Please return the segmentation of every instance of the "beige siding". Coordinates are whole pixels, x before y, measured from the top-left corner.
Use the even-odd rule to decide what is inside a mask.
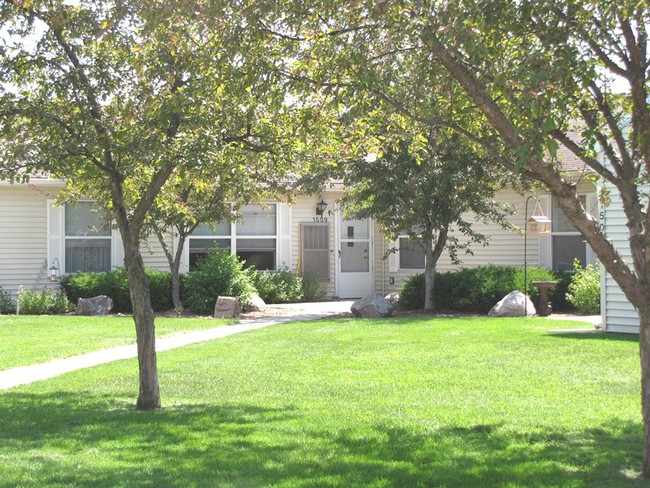
[[[472,227],[477,231],[489,236],[489,242],[487,246],[473,245],[473,255],[458,255],[461,261],[460,265],[453,265],[447,253],[442,255],[438,263],[437,270],[442,272],[465,267],[475,267],[488,264],[520,266],[524,264],[524,237],[520,232],[503,229],[498,224],[486,224],[478,222]],[[383,259],[384,253],[394,245],[385,241],[380,231],[376,228],[375,243],[375,287],[376,293],[385,294],[398,291],[405,279],[414,274],[422,272],[422,270],[402,270],[394,272],[389,271],[388,260]],[[522,229],[524,225],[525,201],[527,197],[510,190],[503,190],[497,194],[496,198],[499,202],[511,204],[515,207],[516,211],[508,220]],[[540,265],[540,240],[548,237],[529,235],[527,241],[527,264],[532,265]],[[529,217],[534,207],[534,202],[530,201],[528,207]],[[549,209],[543,208],[546,215]],[[394,284],[390,283],[392,277]]]
[[[314,223],[316,204],[321,199],[317,196],[298,196],[292,206],[291,239],[291,271],[298,271],[301,266],[301,224],[306,223]],[[335,251],[336,247],[335,242],[335,221],[334,208],[335,200],[341,194],[328,192],[323,199],[328,203],[328,207],[323,217],[327,219],[327,224],[329,228],[330,251],[329,268],[330,280],[323,283],[327,293],[326,296],[331,297],[335,295],[336,258]]]
[[[163,271],[170,271],[169,264],[158,238],[155,236],[150,236],[141,246],[141,253],[145,266],[146,267],[156,269]],[[166,243],[171,250],[173,245],[171,233],[166,233]]]
[[[37,183],[26,185],[10,185],[2,183],[0,187],[0,252],[0,285],[5,290],[14,294],[20,286],[30,288],[48,285],[47,271],[50,265],[47,261],[47,199],[55,196],[57,188],[50,185],[41,186]]]

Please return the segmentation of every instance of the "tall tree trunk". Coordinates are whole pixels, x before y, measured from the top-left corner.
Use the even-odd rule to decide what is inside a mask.
[[[155,328],[154,317],[149,288],[142,257],[139,250],[139,239],[135,238],[127,239],[124,235],[125,265],[129,281],[129,287],[136,330],[139,370],[139,393],[136,408],[142,410],[151,410],[160,408],[161,404],[157,371],[157,364],[155,344]]]
[[[646,301],[646,305],[638,309],[640,320],[640,351],[641,373],[642,415],[644,430],[644,443],[642,473],[645,478],[650,478],[650,303]]]

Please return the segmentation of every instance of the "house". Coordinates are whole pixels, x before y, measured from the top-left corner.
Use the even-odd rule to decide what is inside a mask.
[[[330,297],[353,298],[372,293],[385,294],[397,291],[407,277],[424,269],[424,258],[420,252],[409,247],[406,235],[394,243],[387,242],[373,220],[348,220],[340,213],[335,202],[344,194],[341,185],[335,185],[314,196],[299,196],[294,203],[268,202],[264,205],[249,205],[242,208],[243,222],[200,226],[189,239],[184,249],[181,272],[188,271],[199,257],[214,246],[230,249],[258,269],[275,269],[286,268],[303,275],[316,275],[321,279]],[[49,272],[53,267],[59,274],[106,270],[122,266],[123,252],[118,231],[102,224],[92,201],[82,201],[76,206],[56,206],[55,197],[64,186],[63,181],[35,177],[27,184],[0,183],[0,287],[14,294],[20,286],[31,288],[57,285],[49,281]],[[584,264],[596,261],[593,254],[548,195],[538,194],[544,213],[552,219],[552,234],[527,237],[527,264],[557,269],[571,269],[574,257],[579,257]],[[496,224],[477,224],[475,229],[492,237],[488,247],[475,247],[473,255],[462,256],[462,266],[467,267],[489,264],[520,265],[524,264],[524,238],[521,233],[504,230]],[[168,270],[168,263],[156,238],[152,237],[143,245],[142,254],[147,267]],[[524,228],[526,197],[505,188],[496,197],[515,206],[517,212],[509,218],[514,225]],[[597,214],[595,192],[590,182],[580,180],[579,187],[587,207]],[[444,254],[437,265],[440,271],[455,269]],[[167,237],[169,246],[174,249],[177,243],[170,233]],[[386,259],[387,251],[394,246],[399,249]],[[528,210],[529,217],[533,210],[532,206]]]

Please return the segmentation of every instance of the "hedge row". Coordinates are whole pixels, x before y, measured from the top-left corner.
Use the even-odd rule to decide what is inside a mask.
[[[523,267],[489,265],[480,267],[440,273],[436,273],[434,288],[434,303],[437,309],[443,310],[476,313],[486,313],[500,300],[511,291],[524,289],[524,271]],[[526,267],[526,280],[528,284],[528,294],[535,303],[539,296],[539,290],[529,284],[533,281],[558,281],[558,285],[550,291],[550,297],[553,308],[557,311],[571,310],[571,306],[566,299],[567,287],[571,279],[571,273],[555,272],[540,267]],[[425,284],[424,273],[411,276],[400,289],[400,305],[406,309],[423,309]]]
[[[321,284],[316,280],[304,280],[286,270],[274,271],[264,271],[246,270],[238,257],[226,251],[214,251],[197,263],[196,269],[180,276],[181,297],[185,307],[195,313],[207,315],[213,313],[216,296],[237,296],[245,309],[253,293],[257,292],[266,303],[281,303],[296,302],[306,299],[312,300],[322,298],[325,293]],[[81,297],[86,298],[99,295],[106,295],[112,298],[114,304],[113,311],[117,313],[131,313],[132,309],[126,272],[122,268],[111,272],[87,273],[66,276],[61,279],[61,285],[70,301],[74,303]],[[171,298],[171,273],[147,269],[146,273],[148,278],[153,308],[157,312],[173,309]]]

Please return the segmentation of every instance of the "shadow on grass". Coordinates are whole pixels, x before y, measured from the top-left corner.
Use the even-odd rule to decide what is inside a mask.
[[[596,330],[592,331],[576,332],[563,331],[559,332],[549,331],[548,335],[552,337],[587,340],[608,341],[631,342],[639,343],[639,334],[634,334],[616,333],[597,331]]]
[[[0,473],[0,486],[6,487],[19,485],[95,487],[144,486],[297,486],[304,487],[337,486],[436,486],[459,487],[520,486],[647,486],[624,474],[638,469],[642,441],[640,424],[605,425],[577,433],[540,431],[518,432],[499,425],[479,425],[468,428],[445,427],[429,432],[418,432],[394,426],[377,425],[370,429],[333,431],[304,428],[300,412],[290,407],[273,409],[243,404],[186,406],[154,412],[137,412],[106,397],[87,397],[81,401],[73,394],[34,395],[6,393],[2,395],[2,413],[0,419],[0,459],[4,465]]]

